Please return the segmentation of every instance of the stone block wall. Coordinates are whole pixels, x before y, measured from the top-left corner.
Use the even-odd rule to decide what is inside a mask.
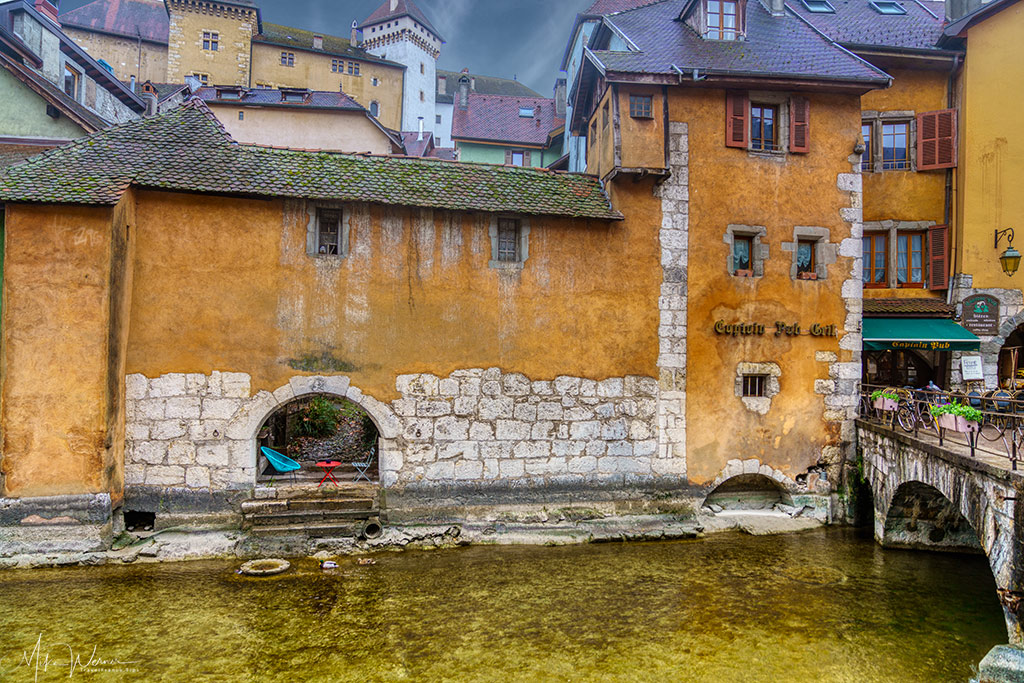
[[[251,486],[255,481],[255,445],[249,438],[229,438],[227,434],[229,422],[250,399],[250,379],[248,374],[215,372],[209,374],[168,374],[150,380],[139,373],[126,377],[126,447],[125,486],[182,487],[200,489],[208,488],[225,489]]]
[[[387,404],[363,393],[345,377],[298,376],[274,392],[262,391],[250,397],[250,377],[244,373],[170,374],[151,379],[133,374],[126,379],[126,486],[221,490],[251,487],[256,479],[256,434],[267,417],[286,403],[303,395],[326,394],[347,398],[369,412],[380,432],[380,479],[382,487],[417,488],[483,487],[520,482],[538,486],[609,485],[657,479],[684,484],[685,458],[659,448],[659,385],[653,377],[631,376],[595,380],[561,375],[552,380],[533,380],[521,374],[479,368],[459,370],[444,378],[429,374],[400,375],[395,382],[401,397]]]

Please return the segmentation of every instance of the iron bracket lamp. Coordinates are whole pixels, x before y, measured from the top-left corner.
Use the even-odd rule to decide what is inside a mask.
[[[1005,235],[1007,237],[1008,245],[1007,249],[1000,255],[999,260],[1003,272],[1008,276],[1013,276],[1018,269],[1022,257],[1020,252],[1013,247],[1014,232],[1013,228],[1007,228],[1003,230],[995,230],[995,248],[998,249],[1001,238]]]

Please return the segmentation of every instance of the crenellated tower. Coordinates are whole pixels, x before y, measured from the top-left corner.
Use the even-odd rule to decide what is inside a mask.
[[[435,121],[436,62],[444,41],[427,17],[411,0],[387,0],[358,27],[362,33],[361,48],[384,59],[402,64],[406,67],[403,92],[402,111],[402,129],[406,131],[416,130],[421,120],[429,131]]]

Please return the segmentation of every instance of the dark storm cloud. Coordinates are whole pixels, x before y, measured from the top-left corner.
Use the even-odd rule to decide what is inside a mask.
[[[465,67],[477,73],[518,79],[544,95],[549,96],[575,15],[588,7],[594,0],[414,0],[447,41],[438,60],[439,68],[457,71]],[[352,20],[361,22],[379,6],[383,0],[258,0],[265,21],[348,37]],[[62,0],[62,10],[86,5],[90,0]]]

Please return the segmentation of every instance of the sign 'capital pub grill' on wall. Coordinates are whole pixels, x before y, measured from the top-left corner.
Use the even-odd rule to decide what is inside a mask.
[[[837,337],[839,328],[833,324],[829,325],[817,323],[812,324],[805,332],[799,323],[789,323],[777,321],[770,325],[753,322],[727,323],[721,319],[714,323],[713,329],[716,334],[726,336],[763,336],[769,329],[775,337],[788,336]]]

